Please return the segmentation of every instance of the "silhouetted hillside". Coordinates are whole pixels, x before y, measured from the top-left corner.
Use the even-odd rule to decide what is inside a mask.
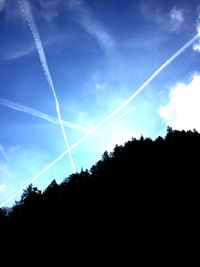
[[[187,226],[192,228],[196,223],[198,196],[200,134],[196,131],[176,131],[168,127],[165,139],[158,137],[154,142],[149,138],[132,139],[121,146],[116,145],[112,153],[105,152],[100,160],[90,169],[71,175],[60,184],[53,181],[43,193],[31,185],[23,193],[21,199],[14,207],[9,216],[4,216],[4,211],[0,209],[0,223],[14,230],[25,229],[34,229],[44,234],[67,236],[65,241],[69,246],[70,240],[102,240],[108,240],[124,242],[126,237],[129,241],[137,240],[137,246],[145,239],[149,247],[155,238],[159,243],[172,237],[180,241],[187,238]]]

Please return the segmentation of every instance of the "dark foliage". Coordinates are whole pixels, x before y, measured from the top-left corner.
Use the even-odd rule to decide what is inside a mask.
[[[121,146],[116,145],[112,153],[105,152],[100,160],[89,170],[83,170],[79,173],[73,174],[58,185],[55,180],[49,185],[43,193],[31,185],[25,190],[19,202],[14,207],[9,216],[4,215],[4,210],[0,210],[0,222],[10,230],[23,232],[26,228],[35,231],[35,238],[40,233],[43,237],[43,241],[48,235],[52,238],[56,236],[65,243],[65,247],[69,246],[73,248],[77,246],[84,247],[88,241],[92,247],[101,242],[104,247],[126,246],[134,243],[134,250],[138,250],[142,246],[152,247],[156,242],[158,254],[162,252],[163,241],[166,247],[170,244],[171,248],[177,243],[185,243],[193,232],[197,222],[199,187],[198,188],[200,135],[197,131],[176,131],[168,127],[166,138],[159,137],[154,141],[149,138],[132,139]]]

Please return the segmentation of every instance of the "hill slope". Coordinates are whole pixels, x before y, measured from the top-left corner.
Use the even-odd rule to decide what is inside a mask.
[[[119,241],[123,242],[125,238],[137,240],[139,246],[143,239],[151,241],[156,239],[158,243],[172,237],[180,241],[187,238],[186,227],[191,227],[191,231],[196,222],[198,203],[198,183],[199,177],[198,158],[200,146],[200,134],[195,131],[174,131],[169,127],[165,139],[159,137],[154,141],[148,138],[133,139],[122,146],[116,146],[112,153],[104,153],[101,160],[94,165],[90,171],[86,170],[72,175],[66,179],[59,185],[54,180],[43,193],[31,185],[24,192],[20,201],[14,206],[10,215],[5,217],[1,209],[0,218],[1,223],[15,231],[27,229],[33,229],[43,234],[65,236],[70,245],[77,240],[94,240],[108,240],[112,240],[112,244]]]

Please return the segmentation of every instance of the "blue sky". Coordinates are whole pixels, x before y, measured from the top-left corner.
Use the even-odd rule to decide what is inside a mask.
[[[21,0],[17,1],[7,0],[0,0],[0,129],[0,204],[5,201],[63,153],[66,149],[66,143],[61,129],[51,84],[52,79],[65,132],[70,147],[120,106],[164,63],[200,31],[200,1],[124,0]],[[167,124],[176,129],[200,129],[199,117],[200,113],[199,101],[200,93],[200,41],[198,38],[168,65],[129,103],[109,120],[104,123],[71,151],[71,157],[77,171],[91,167],[101,156],[105,150],[111,151],[116,144],[122,144],[133,137],[138,138],[142,134],[153,139],[160,135],[165,136]],[[54,178],[59,183],[73,171],[69,155],[65,156],[35,180],[33,184],[43,190]],[[15,199],[19,199],[20,194],[5,204],[8,206],[13,204]]]

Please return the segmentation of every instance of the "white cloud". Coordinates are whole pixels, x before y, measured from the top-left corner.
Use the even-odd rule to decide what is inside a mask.
[[[193,46],[193,50],[199,53],[200,53],[200,42],[199,40],[197,44],[196,42]]]
[[[170,94],[170,99],[168,104],[159,110],[160,115],[165,119],[168,125],[175,129],[182,130],[182,129],[187,130],[193,130],[194,128],[200,132],[200,122],[199,118],[200,114],[200,106],[199,102],[200,98],[200,74],[194,74],[191,80],[188,84],[182,83],[178,83],[171,89]]]
[[[169,11],[166,12],[166,8],[164,6],[158,5],[157,1],[152,1],[140,0],[140,8],[142,13],[145,17],[147,19],[155,22],[160,30],[165,31],[170,33],[173,32],[177,32],[181,30],[181,27],[185,21],[185,14],[186,14],[185,10],[180,8],[174,7]]]
[[[183,14],[183,10],[181,9],[177,10],[179,9],[173,8],[170,13],[170,15],[171,19],[179,23],[182,23],[184,21]]]
[[[170,15],[172,25],[172,29],[173,31],[177,31],[179,30],[181,25],[184,21],[183,13],[183,9],[181,9],[173,8],[170,13],[169,15]]]

